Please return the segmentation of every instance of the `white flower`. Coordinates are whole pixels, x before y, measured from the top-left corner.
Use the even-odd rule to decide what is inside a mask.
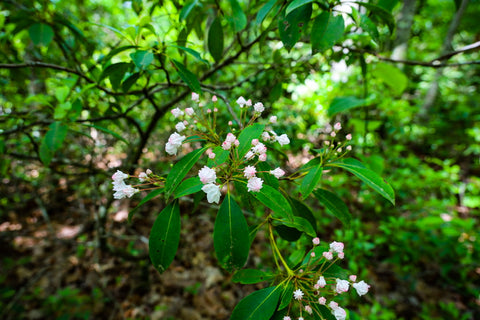
[[[256,112],[260,113],[264,111],[265,109],[263,105],[263,103],[259,102],[258,102],[254,104],[254,108],[255,112]]]
[[[252,145],[255,146],[259,144],[259,140],[257,139],[253,139],[251,142]]]
[[[320,276],[319,280],[317,282],[318,285],[322,288],[326,286],[326,281],[324,277],[322,276]]]
[[[291,320],[291,317],[287,316],[284,316],[283,320]]]
[[[172,134],[171,134],[168,140],[168,142],[172,144],[172,145],[181,146],[181,145],[186,138],[185,136],[182,136],[176,132]]]
[[[356,290],[359,296],[363,295],[367,293],[370,287],[370,285],[369,285],[362,280],[363,281],[361,281],[357,283],[352,284],[352,285]]]
[[[269,120],[271,124],[272,123],[273,124],[277,122],[277,116],[271,116]]]
[[[192,116],[194,113],[194,109],[189,107],[190,108],[186,108],[185,110],[185,114],[189,115],[187,116]]]
[[[337,122],[336,124],[335,122],[334,129],[338,131],[341,130],[342,127],[340,122]]]
[[[274,175],[277,179],[285,175],[285,171],[278,167],[275,169],[270,171],[270,174]]]
[[[267,150],[266,146],[263,143],[259,143],[253,147],[252,150],[254,153],[259,155],[264,154],[268,151]]]
[[[263,162],[266,161],[267,157],[267,154],[266,153],[262,153],[264,154],[260,154],[258,157],[258,160]]]
[[[349,282],[346,280],[336,279],[336,289],[335,289],[337,293],[340,293],[347,292],[349,288]]]
[[[192,101],[197,102],[199,101],[199,94],[198,94],[194,92],[193,93],[192,91],[191,96]]]
[[[301,289],[296,289],[298,290],[295,290],[293,294],[295,299],[297,300],[301,300],[304,294]]]
[[[220,198],[221,194],[219,186],[214,184],[215,183],[208,183],[210,184],[206,184],[202,187],[202,191],[204,191],[207,195],[207,201],[210,203],[217,203],[218,205]]]
[[[217,99],[216,95],[214,95],[211,100],[213,101],[211,102],[217,102],[218,101],[218,97]]]
[[[279,143],[281,146],[286,145],[287,145],[291,142],[290,141],[287,135],[285,134],[283,134],[277,137],[276,138],[276,139]]]
[[[343,252],[344,246],[345,245],[341,242],[337,242],[335,241],[331,243],[330,244],[330,250],[334,252],[340,253]]]
[[[233,144],[227,141],[225,141],[222,143],[222,147],[224,150],[228,150],[231,149],[232,145]]]
[[[311,315],[313,311],[311,307],[308,305],[305,306],[305,311]]]
[[[152,174],[152,170],[148,169],[146,171],[147,176],[148,175]]]
[[[263,132],[261,136],[263,141],[267,141],[270,140],[270,134],[269,136],[268,132]]]
[[[247,188],[249,192],[258,192],[262,187],[263,181],[262,179],[257,177],[254,177],[249,179],[247,184]]]
[[[333,255],[332,252],[328,251],[327,252],[323,252],[323,254],[322,255],[326,258],[324,259],[331,260],[333,259]]]
[[[247,101],[242,97],[244,96],[240,96],[236,101],[236,103],[241,107],[239,108],[243,108],[246,103],[247,105]]]
[[[248,99],[245,104],[247,106],[252,106],[252,102],[251,99]]]
[[[322,297],[321,296],[318,300],[319,304],[324,305],[326,304],[326,298]]]
[[[246,155],[245,156],[246,160],[248,160],[252,159],[255,155],[252,151],[248,151]]]
[[[352,149],[352,146],[350,145],[349,145],[345,148],[349,151],[353,150]]]
[[[255,177],[256,172],[256,168],[253,166],[246,166],[244,170],[244,176],[248,179]]]
[[[210,168],[206,166],[205,166],[201,169],[200,169],[198,173],[200,180],[203,184],[207,184],[214,183],[216,179],[216,174],[215,170]]]
[[[230,143],[234,143],[236,139],[236,136],[234,134],[230,133],[228,133],[226,138],[225,141]]]
[[[338,307],[332,311],[333,314],[337,320],[345,320],[346,318],[346,313],[344,309],[340,307]]]
[[[346,139],[350,141],[351,139],[352,141],[352,135],[351,134],[347,134],[346,137]]]
[[[176,124],[175,127],[178,132],[180,132],[186,129],[186,127],[184,123],[182,122],[180,122]]]
[[[357,276],[355,275],[350,275],[349,278],[350,281],[355,282],[357,278]]]
[[[148,178],[147,173],[143,172],[141,172],[138,177],[140,182],[144,182],[147,178],[147,176]]]
[[[337,303],[333,301],[331,301],[328,306],[333,310],[337,310],[335,309],[339,308],[338,303]]]
[[[140,191],[139,190],[132,187],[133,186],[128,185],[124,185],[122,189],[118,186],[117,185],[118,191],[117,189],[114,195],[115,200],[116,199],[121,199],[126,197],[130,198],[131,197],[136,193]]]
[[[128,178],[129,176],[130,175],[126,174],[119,170],[117,170],[116,173],[115,172],[112,176],[112,179],[115,181],[123,181],[123,180]]]
[[[320,241],[321,240],[317,237],[316,237],[312,239],[312,243],[315,245],[319,245]]]
[[[170,143],[168,142],[167,141],[165,148],[166,152],[171,155],[175,155],[177,154],[178,146]]]
[[[185,113],[180,109],[178,107],[176,108],[171,110],[171,112],[175,118],[177,118]]]

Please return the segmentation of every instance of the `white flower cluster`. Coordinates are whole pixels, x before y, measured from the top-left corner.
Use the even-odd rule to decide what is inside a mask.
[[[215,170],[206,166],[204,166],[198,173],[200,180],[204,185],[202,189],[207,195],[207,201],[210,203],[219,203],[220,198],[221,194],[220,190],[220,186],[215,184],[217,178]]]
[[[311,279],[317,279],[312,288],[306,294],[302,289],[298,288],[293,292],[293,298],[300,303],[300,308],[304,310],[309,314],[313,313],[312,305],[316,303],[324,306],[328,306],[336,320],[346,320],[346,311],[338,305],[338,303],[332,300],[327,304],[327,298],[320,296],[320,290],[327,287],[328,284],[330,289],[329,293],[333,296],[347,292],[349,291],[350,285],[354,288],[359,296],[361,296],[367,293],[370,287],[365,281],[356,282],[358,276],[354,275],[350,275],[348,280],[336,278],[325,278],[321,270],[309,273],[312,275],[319,274],[316,272],[320,272],[320,277]],[[344,243],[335,241],[329,244],[330,251],[327,251],[331,254],[335,253],[339,255],[343,255]],[[320,260],[316,263],[323,266],[325,261],[332,260],[325,256],[325,251],[323,256],[326,260]],[[320,244],[320,239],[316,237],[312,241],[314,247]],[[291,316],[284,316],[283,320],[291,320]],[[307,277],[303,270],[298,271],[302,273],[302,277]],[[304,284],[301,288],[309,288],[309,286]],[[314,253],[311,257],[315,257]],[[302,317],[297,319],[303,319]]]
[[[134,189],[131,185],[127,185],[124,181],[125,179],[129,178],[129,175],[122,172],[122,171],[118,170],[117,171],[112,177],[113,190],[115,191],[114,196],[115,199],[122,199],[126,197],[132,197],[135,193],[139,192],[139,190],[135,188]]]

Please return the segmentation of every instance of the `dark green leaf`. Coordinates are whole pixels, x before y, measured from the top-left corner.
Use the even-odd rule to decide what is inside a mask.
[[[60,148],[66,136],[68,130],[68,126],[65,125],[60,122],[56,121],[58,122],[53,122],[50,126],[49,124],[49,129],[45,136],[45,142],[50,150],[54,152]]]
[[[357,160],[350,158],[345,159],[328,163],[328,166],[340,167],[350,172],[355,175],[359,178],[365,183],[393,204],[395,204],[395,196],[394,191],[390,185],[383,179],[374,172],[366,168],[362,163]]]
[[[354,3],[362,6],[366,8],[372,13],[371,18],[378,18],[381,20],[388,26],[390,33],[393,33],[395,26],[395,22],[393,17],[391,13],[384,8],[370,3],[358,1]]]
[[[210,26],[208,33],[208,49],[210,53],[216,62],[220,61],[223,56],[224,44],[224,40],[223,29],[221,23],[221,19],[218,17],[216,17]]]
[[[185,4],[185,5],[181,10],[179,16],[179,20],[182,21],[186,19],[189,15],[198,2],[198,0],[193,0]]]
[[[247,18],[237,0],[229,0],[232,10],[232,16],[234,28],[234,32],[238,32],[242,30],[246,27],[247,23]]]
[[[134,73],[126,78],[123,82],[122,85],[122,89],[124,92],[128,92],[132,85],[134,85],[140,77],[140,73],[136,72],[138,73]]]
[[[41,45],[48,46],[53,39],[54,35],[53,29],[48,25],[43,23],[36,23],[32,25],[31,25],[29,29],[29,34],[32,41],[35,45]]]
[[[333,193],[324,189],[318,189],[314,191],[314,194],[319,201],[335,216],[346,226],[349,226],[351,221],[351,215],[348,208],[344,202],[337,196]]]
[[[256,24],[259,25],[260,25],[268,14],[272,9],[276,3],[278,1],[276,0],[271,0],[265,4],[259,11],[257,14],[256,19]]]
[[[188,86],[192,91],[199,93],[201,92],[201,88],[200,83],[196,76],[190,71],[180,62],[176,60],[172,59],[172,61],[176,68],[180,77]]]
[[[360,27],[368,33],[375,42],[379,43],[380,41],[380,36],[377,28],[375,24],[365,15],[361,15],[360,22]]]
[[[131,223],[131,220],[136,211],[144,204],[149,201],[163,193],[165,190],[164,188],[160,188],[152,191],[147,194],[134,209],[131,210],[128,215],[128,222]]]
[[[166,270],[173,260],[177,250],[180,238],[180,234],[181,222],[178,201],[175,201],[162,210],[156,219],[150,233],[149,242],[149,254],[153,265],[161,274]]]
[[[183,181],[182,182],[175,191],[175,198],[177,198],[195,193],[201,190],[203,186],[203,184],[200,180],[198,176],[197,176],[189,178]]]
[[[319,165],[310,170],[307,174],[303,179],[299,189],[302,196],[302,199],[305,200],[311,193],[316,187],[320,180],[322,176],[323,168]]]
[[[285,14],[287,17],[289,13],[298,8],[304,5],[315,1],[313,0],[294,0],[290,2],[286,9]]]
[[[273,274],[269,273],[256,269],[243,269],[238,271],[233,275],[232,281],[236,283],[247,284],[252,284],[271,280],[276,276]]]
[[[256,291],[241,300],[234,309],[232,314],[230,320],[269,320],[275,311],[282,291],[282,286],[275,286]]]
[[[213,236],[215,252],[220,265],[225,269],[230,272],[235,269],[242,268],[245,264],[247,260],[250,246],[248,226],[242,211],[238,205],[234,200],[228,192],[221,205],[215,221]]]
[[[171,194],[175,193],[175,190],[180,183],[193,166],[195,164],[206,149],[206,147],[199,149],[195,150],[186,155],[175,164],[168,175],[165,184],[166,193],[166,197],[169,198]]]
[[[293,297],[293,293],[295,289],[294,286],[295,285],[291,282],[287,282],[289,283],[284,287],[284,289],[282,293],[281,301],[279,307],[276,309],[281,310],[287,307],[290,303]]]
[[[152,52],[150,51],[140,50],[138,50],[130,54],[130,56],[137,67],[138,68],[142,70],[146,68],[153,62],[154,56]]]
[[[259,177],[268,185],[278,190],[279,186],[279,181],[276,177],[269,173],[271,169],[270,165],[266,162],[259,162],[256,166],[258,170],[259,171],[263,171],[265,172],[258,172],[257,175]]]
[[[116,89],[120,86],[122,80],[125,75],[125,73],[129,70],[132,65],[131,63],[121,62],[109,65],[108,67],[104,69],[100,77],[99,81],[103,80],[104,78],[109,77],[111,83],[113,88]]]
[[[169,46],[177,48],[189,54],[195,58],[195,59],[204,63],[208,65],[210,65],[208,61],[202,58],[199,52],[190,48],[178,45],[171,45]]]
[[[294,216],[293,221],[284,219],[275,221],[276,223],[280,223],[290,228],[294,228],[312,237],[316,237],[316,233],[313,227],[308,220],[302,217],[296,216]]]
[[[238,153],[240,159],[242,159],[248,151],[252,148],[251,141],[254,139],[258,139],[262,133],[265,127],[266,126],[261,124],[257,123],[247,127],[242,131],[238,137],[239,142]]]
[[[336,114],[353,108],[364,106],[366,105],[366,100],[364,99],[359,99],[355,97],[338,97],[333,99],[328,110],[328,116],[331,117]]]
[[[284,10],[278,20],[278,24],[279,34],[282,41],[286,49],[290,51],[300,38],[302,32],[306,27],[312,13],[312,5],[313,4],[309,3],[294,10],[290,14],[286,15]]]
[[[281,193],[272,187],[268,185],[264,184],[261,190],[257,192],[249,192],[253,196],[267,207],[271,209],[273,212],[274,217],[282,218],[286,221],[290,221],[293,222],[293,215],[291,207],[289,203],[282,193]]]
[[[319,15],[315,18],[312,29],[311,34],[312,52],[313,54],[324,51],[332,47],[337,41],[343,37],[344,29],[344,21],[342,15],[335,15],[331,12],[324,11]]]

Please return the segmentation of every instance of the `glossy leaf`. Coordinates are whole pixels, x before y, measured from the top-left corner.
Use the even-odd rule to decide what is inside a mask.
[[[323,168],[319,165],[310,170],[305,176],[303,179],[301,184],[299,190],[302,196],[302,199],[305,200],[311,193],[316,187],[320,180],[322,176]]]
[[[128,215],[128,222],[131,223],[131,218],[132,220],[133,216],[135,213],[142,205],[158,196],[165,192],[165,190],[164,188],[160,188],[152,191],[147,194],[134,209],[131,210]]]
[[[223,56],[224,44],[224,40],[223,29],[221,23],[221,19],[218,17],[216,17],[210,26],[208,33],[208,49],[210,53],[216,62],[220,61]]]
[[[256,166],[258,171],[257,176],[261,178],[264,182],[266,184],[278,190],[279,186],[279,181],[276,177],[269,173],[271,169],[270,165],[266,162],[259,162]]]
[[[49,25],[42,23],[36,23],[31,26],[30,27],[28,31],[31,39],[34,44],[37,45],[41,45],[48,46],[53,39],[54,35],[54,31],[53,30]]]
[[[288,16],[289,13],[298,8],[304,5],[315,1],[313,0],[295,0],[290,2],[286,9],[285,14],[286,15]]]
[[[277,0],[270,0],[264,5],[262,7],[258,12],[255,20],[257,25],[261,25],[265,18],[269,13],[275,5],[277,2]]]
[[[318,189],[313,192],[316,197],[329,211],[331,213],[339,219],[345,226],[349,226],[351,221],[351,215],[348,208],[344,202],[337,196],[333,193],[324,189]]]
[[[122,80],[125,75],[125,73],[129,70],[132,65],[131,63],[121,62],[109,65],[108,67],[104,69],[100,77],[100,81],[107,77],[109,78],[113,88],[116,89],[120,86]]]
[[[195,92],[200,93],[201,91],[200,83],[196,76],[190,71],[180,62],[174,59],[172,59],[172,61],[176,68],[180,77],[188,86],[191,90]]]
[[[234,309],[232,314],[230,320],[269,320],[275,311],[282,291],[282,286],[275,286],[256,291],[241,300]]]
[[[242,131],[238,137],[239,142],[238,153],[240,159],[242,159],[248,151],[252,148],[251,141],[254,139],[258,139],[262,133],[265,127],[265,125],[259,124],[257,123],[247,127]]]
[[[394,191],[390,185],[383,179],[371,170],[365,167],[362,163],[357,160],[350,158],[345,159],[328,163],[328,166],[340,167],[350,172],[362,180],[366,184],[393,204],[395,204],[395,196]]]
[[[198,0],[194,0],[190,1],[186,4],[184,6],[181,10],[179,16],[179,20],[182,21],[186,19],[194,8],[198,3]]]
[[[342,15],[335,15],[331,12],[324,11],[319,15],[315,19],[313,25],[311,34],[312,52],[313,54],[324,51],[332,47],[337,41],[343,37],[344,29],[344,21]]]
[[[146,68],[153,62],[154,56],[152,52],[150,51],[142,50],[138,50],[131,54],[130,55],[134,63],[138,68],[142,70]]]
[[[293,293],[295,289],[294,286],[295,285],[291,282],[287,282],[289,283],[285,286],[281,296],[280,304],[279,305],[278,310],[281,310],[287,307],[290,303],[293,297]]]
[[[156,219],[150,233],[149,242],[149,254],[153,265],[161,274],[166,270],[173,260],[177,250],[180,238],[180,234],[181,222],[178,201],[174,201],[161,211]]]
[[[290,221],[293,222],[293,216],[292,209],[287,199],[278,191],[272,187],[268,185],[264,184],[261,190],[257,192],[250,192],[251,196],[252,195],[258,200],[273,211],[273,215],[278,218],[282,218],[286,221]]]
[[[306,219],[302,217],[297,216],[293,216],[293,221],[289,220],[281,219],[283,220],[277,220],[276,222],[280,223],[288,227],[297,229],[297,230],[302,232],[312,237],[316,237],[316,233],[313,227],[310,222]]]
[[[300,38],[302,33],[310,19],[312,12],[312,3],[308,3],[294,10],[287,15],[286,15],[284,10],[278,20],[278,28],[280,37],[286,49],[290,51]]]
[[[366,101],[365,99],[361,99],[354,97],[338,97],[333,99],[328,110],[328,116],[331,117],[336,114],[350,109],[359,107],[364,106],[366,105]]]
[[[199,149],[195,150],[186,155],[175,164],[168,175],[165,183],[166,195],[167,199],[172,194],[183,179],[200,157],[206,149],[206,147]]]
[[[121,87],[124,92],[128,92],[130,89],[137,81],[140,77],[140,73],[138,72],[136,72],[127,77],[122,83]]]
[[[236,283],[247,284],[252,284],[271,280],[276,276],[273,274],[269,273],[256,269],[241,269],[235,273],[232,279],[232,281]]]
[[[68,126],[67,126],[62,123],[57,121],[49,125],[49,129],[45,136],[45,141],[49,149],[53,151],[53,152],[59,149],[63,143],[64,140],[66,136],[68,130]]]
[[[237,0],[229,0],[232,10],[232,17],[234,28],[234,32],[238,32],[242,30],[246,27],[247,23],[247,18],[240,5]]]
[[[179,185],[175,191],[175,198],[177,198],[195,193],[201,191],[203,184],[200,180],[198,176],[196,176],[185,180]]]
[[[215,221],[213,236],[215,252],[220,265],[225,269],[230,272],[235,269],[242,268],[245,264],[247,260],[250,246],[249,237],[249,232],[247,223],[241,209],[228,192],[221,205]]]

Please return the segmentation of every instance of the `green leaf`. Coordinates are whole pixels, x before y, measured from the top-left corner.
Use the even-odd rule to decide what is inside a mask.
[[[45,166],[49,166],[50,163],[53,158],[54,153],[53,151],[49,149],[48,145],[47,145],[45,137],[44,137],[41,142],[41,143],[39,147],[39,156],[41,161]]]
[[[203,186],[203,184],[200,180],[198,176],[197,176],[189,178],[183,181],[182,182],[175,191],[175,198],[177,198],[195,193],[201,190]]]
[[[408,83],[408,79],[404,73],[399,69],[392,65],[385,63],[379,63],[374,66],[372,72],[373,76],[383,81],[392,91],[396,95],[400,95],[406,88]]]
[[[123,92],[128,92],[132,85],[134,85],[140,77],[140,73],[138,72],[136,72],[127,77],[123,82],[121,86]]]
[[[315,18],[312,29],[311,34],[312,52],[313,54],[324,51],[332,47],[337,41],[343,37],[344,29],[344,21],[342,15],[335,15],[331,12],[324,11],[319,15]]]
[[[100,59],[99,58],[99,62],[103,61],[104,62],[108,62],[111,58],[120,53],[127,50],[134,49],[138,48],[138,46],[130,45],[126,46],[123,46],[112,50],[104,57]]]
[[[368,16],[362,14],[360,20],[360,27],[368,33],[375,42],[379,43],[380,41],[380,36],[378,30],[376,26]]]
[[[171,45],[169,46],[174,47],[183,51],[189,54],[197,60],[204,63],[208,65],[210,65],[210,64],[207,60],[203,59],[198,51],[194,50],[193,49],[178,45]]]
[[[366,8],[372,13],[371,18],[377,18],[381,20],[388,26],[390,33],[394,33],[393,32],[395,28],[395,21],[391,13],[384,8],[373,4],[360,1],[356,1],[355,3],[362,6]]]
[[[248,151],[252,148],[251,141],[254,139],[258,139],[262,133],[265,127],[266,126],[261,124],[257,123],[247,127],[242,131],[238,137],[239,143],[238,151],[239,159],[243,159],[243,158]]]
[[[104,69],[100,77],[99,81],[103,80],[104,78],[109,77],[111,83],[113,88],[116,89],[120,86],[122,80],[125,75],[125,73],[129,70],[132,65],[131,63],[121,62],[109,65],[108,67]]]
[[[189,15],[193,9],[198,3],[198,0],[194,0],[189,2],[181,9],[179,16],[179,21],[182,21],[186,19]]]
[[[82,123],[83,126],[94,128],[98,130],[111,135],[117,139],[127,144],[128,146],[129,142],[120,135],[117,133],[111,130],[101,126]]]
[[[310,170],[307,174],[303,179],[301,184],[299,190],[302,195],[302,200],[305,200],[311,193],[316,187],[320,180],[322,176],[323,168],[319,165]]]
[[[316,237],[316,233],[310,222],[306,219],[302,217],[297,216],[293,216],[293,221],[283,219],[274,221],[290,228],[294,228],[312,237]]]
[[[224,39],[223,30],[220,18],[216,17],[210,26],[208,33],[208,49],[210,53],[216,62],[221,60],[223,56],[224,44]]]
[[[328,163],[327,166],[339,167],[344,169],[350,172],[355,175],[359,178],[370,187],[389,201],[394,205],[395,203],[395,198],[394,191],[390,185],[383,179],[371,170],[366,168],[362,163],[357,160],[350,158],[345,159],[336,161]]]
[[[30,27],[28,31],[31,39],[32,41],[35,45],[41,45],[48,46],[53,39],[54,35],[53,29],[48,25],[43,23],[36,23],[31,26]]]
[[[131,210],[128,215],[128,222],[131,223],[131,220],[136,211],[144,204],[149,201],[163,193],[166,190],[164,188],[160,188],[152,191],[147,194],[134,209]]]
[[[337,196],[333,193],[324,189],[318,189],[314,191],[314,194],[319,201],[335,216],[346,226],[350,226],[351,220],[351,215],[348,208],[344,202]]]
[[[268,185],[264,184],[261,189],[257,192],[250,192],[251,196],[252,195],[258,200],[273,211],[275,217],[282,218],[286,221],[294,222],[293,217],[292,209],[287,199],[278,191],[272,187]]]
[[[336,114],[353,108],[364,106],[366,105],[366,100],[364,99],[359,99],[355,97],[338,97],[333,99],[328,110],[328,116],[331,117]]]
[[[64,102],[57,105],[54,112],[54,119],[56,120],[60,120],[66,117],[66,116],[72,107],[72,105],[70,101],[66,101],[68,102]]]
[[[287,307],[290,303],[293,297],[294,288],[294,284],[292,282],[288,282],[288,283],[284,288],[283,292],[282,293],[281,301],[279,307],[276,309],[281,310]]]
[[[238,32],[242,30],[246,27],[247,23],[247,18],[237,0],[229,0],[232,10],[232,17],[234,28],[234,32]]]
[[[60,148],[66,136],[68,130],[68,126],[65,125],[60,122],[56,121],[58,122],[53,122],[49,127],[49,129],[45,136],[45,142],[50,150],[54,152]]]
[[[301,33],[310,19],[312,12],[312,3],[308,3],[294,10],[287,15],[286,15],[284,10],[278,20],[278,24],[279,34],[282,41],[287,51],[290,51],[300,38]]]
[[[149,254],[153,265],[161,274],[166,270],[173,260],[177,250],[180,238],[181,223],[179,206],[177,199],[165,208],[161,212],[156,219],[150,233],[149,242]]]
[[[55,89],[55,97],[57,98],[58,102],[62,103],[65,102],[66,98],[67,98],[70,92],[70,88],[66,86],[60,86],[56,88]]]
[[[207,149],[206,147],[198,149],[191,152],[178,161],[173,167],[167,177],[165,184],[166,193],[166,197],[169,198],[171,194],[175,193],[175,190],[180,183],[193,166],[198,160],[203,153]]]
[[[276,0],[271,0],[265,4],[258,12],[256,18],[256,23],[257,25],[261,25],[265,18],[272,9],[276,3],[278,1]]]
[[[247,260],[250,246],[249,237],[249,232],[247,223],[241,209],[231,196],[228,192],[221,205],[215,221],[213,236],[215,252],[220,265],[225,269],[230,272],[235,269],[243,267]]]
[[[256,166],[258,170],[257,176],[264,180],[264,183],[278,190],[279,186],[279,181],[276,177],[269,173],[271,169],[270,165],[266,162],[259,162]],[[265,172],[260,172],[263,171]]]
[[[214,148],[212,152],[215,153],[215,158],[213,159],[208,159],[207,166],[210,167],[216,166],[220,165],[224,163],[228,160],[230,153],[230,151],[229,150],[225,150],[220,146],[218,146]]]
[[[201,88],[200,83],[196,76],[190,71],[181,63],[178,61],[174,59],[172,59],[172,61],[177,70],[180,77],[188,86],[192,91],[199,93],[201,92]]]
[[[234,309],[231,316],[230,320],[269,320],[275,311],[282,291],[282,287],[280,284],[279,286],[271,287],[259,290],[249,295],[240,301]]]
[[[150,51],[140,50],[138,50],[130,54],[130,56],[132,59],[134,63],[139,69],[143,70],[149,66],[153,61],[154,57],[153,53]]]
[[[269,281],[275,278],[275,274],[268,273],[257,269],[243,269],[238,271],[233,275],[232,281],[236,283],[247,284],[253,284],[265,281]]]
[[[285,15],[287,15],[294,10],[306,4],[313,2],[315,0],[295,0],[291,2],[290,3],[287,7],[285,13]]]

